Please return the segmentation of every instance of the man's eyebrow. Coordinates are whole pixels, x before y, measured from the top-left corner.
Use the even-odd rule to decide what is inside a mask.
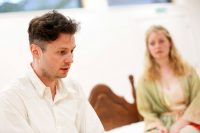
[[[67,47],[60,47],[57,49],[63,49],[63,50],[67,49],[71,49]],[[74,49],[77,47],[75,46],[73,47],[71,48]]]

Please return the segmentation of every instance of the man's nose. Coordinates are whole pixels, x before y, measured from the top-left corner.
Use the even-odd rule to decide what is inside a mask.
[[[68,54],[70,55],[66,55],[65,60],[66,63],[73,63],[73,54]]]

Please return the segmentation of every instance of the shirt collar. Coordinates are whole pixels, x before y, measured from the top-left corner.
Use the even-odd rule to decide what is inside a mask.
[[[30,64],[28,68],[27,74],[33,85],[38,94],[42,97],[44,94],[46,88],[47,88],[45,84],[42,82],[36,74]]]
[[[58,82],[57,90],[56,90],[56,98],[59,98],[57,99],[58,100],[58,99],[61,99],[65,97],[70,93],[67,91],[67,89],[64,87],[64,85],[63,85],[62,81],[60,80]],[[56,100],[56,99],[55,99]]]
[[[73,97],[77,95],[77,93],[78,93],[76,89],[78,89],[77,86],[72,82],[74,81],[67,79],[69,80],[62,81],[64,80],[60,80],[58,81],[57,94],[56,92],[57,97],[62,98],[66,97],[67,96]]]
[[[30,64],[28,68],[27,74],[33,85],[35,89],[41,98],[42,97],[43,97],[45,93],[45,90],[50,88],[48,87],[42,82],[34,71],[32,67],[31,66]],[[63,85],[65,84],[61,81],[63,80],[59,80],[58,83],[56,95],[61,98],[61,97],[65,97],[69,94],[73,94],[74,92],[73,87],[67,83],[68,84]]]

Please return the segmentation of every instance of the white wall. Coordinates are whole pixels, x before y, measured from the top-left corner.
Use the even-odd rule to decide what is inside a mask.
[[[68,76],[79,81],[88,96],[92,87],[98,83],[104,83],[108,85],[118,94],[124,96],[127,100],[132,101],[131,90],[130,84],[128,79],[128,75],[133,74],[137,80],[142,70],[145,48],[144,37],[146,29],[153,24],[162,24],[168,28],[173,36],[179,50],[183,57],[192,64],[200,71],[200,57],[198,56],[200,51],[200,40],[198,36],[200,33],[200,15],[194,13],[194,11],[187,12],[184,5],[179,4],[175,5],[165,4],[156,4],[158,5],[135,6],[123,7],[119,7],[103,10],[104,11],[98,10],[81,9],[61,10],[59,11],[81,22],[81,31],[76,35],[77,47],[75,51],[74,63]],[[14,13],[4,14],[0,14],[0,34],[1,38],[0,51],[0,58],[1,64],[0,75],[0,89],[11,80],[22,74],[31,60],[28,41],[27,29],[30,19],[45,12],[46,11],[40,12]]]

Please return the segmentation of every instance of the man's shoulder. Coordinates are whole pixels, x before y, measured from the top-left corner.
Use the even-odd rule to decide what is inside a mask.
[[[0,106],[9,106],[10,108],[10,105],[15,105],[17,106],[21,104],[22,100],[19,94],[20,94],[20,82],[18,80],[14,80],[16,81],[13,81],[8,85],[3,88],[0,92]]]
[[[23,82],[26,82],[27,79],[24,77],[20,77],[10,82],[2,88],[0,92],[0,96],[1,98],[4,97],[13,97],[14,95],[18,95],[22,90]]]

